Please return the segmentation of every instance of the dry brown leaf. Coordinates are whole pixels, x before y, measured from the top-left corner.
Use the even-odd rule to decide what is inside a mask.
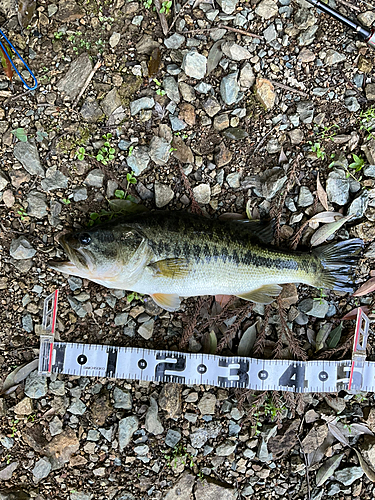
[[[6,50],[4,50],[0,45],[0,53],[1,63],[4,69],[5,74],[8,79],[11,80],[13,76],[13,68],[11,64],[9,56]]]
[[[313,427],[301,443],[304,454],[309,454],[313,452],[323,443],[327,436],[328,432],[328,428],[326,424]]]
[[[372,292],[375,290],[375,278],[371,278],[363,284],[353,295],[355,297],[363,296]]]
[[[375,482],[375,472],[369,465],[365,460],[359,451],[354,448],[353,449],[357,455],[360,465],[368,478],[369,479],[373,482]]]
[[[18,19],[20,26],[24,29],[25,29],[29,26],[36,9],[36,0],[19,0],[18,5]]]
[[[234,297],[231,295],[215,295],[215,299],[217,303],[218,302],[223,309],[232,299]]]
[[[357,316],[359,307],[357,307],[348,312],[343,318],[342,316],[342,320],[355,320]],[[370,310],[369,307],[365,306],[361,306],[360,309],[362,309],[367,316]]]
[[[39,363],[38,359],[37,359],[25,364],[18,367],[9,374],[6,378],[1,389],[0,394],[6,393],[13,387],[17,385],[22,381],[33,371],[37,368]]]
[[[322,186],[321,182],[320,181],[319,173],[318,172],[317,181],[317,193],[319,200],[323,206],[327,211],[329,210],[328,203],[327,194]]]

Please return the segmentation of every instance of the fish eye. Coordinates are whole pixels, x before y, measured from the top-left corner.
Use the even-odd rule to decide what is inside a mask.
[[[91,236],[87,233],[83,233],[79,235],[79,240],[82,245],[88,245],[91,241]]]

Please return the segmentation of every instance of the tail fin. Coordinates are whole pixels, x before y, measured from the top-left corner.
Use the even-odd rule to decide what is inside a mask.
[[[355,267],[360,257],[360,253],[364,245],[362,240],[358,238],[322,246],[313,250],[313,255],[319,260],[321,265],[314,284],[318,288],[326,288],[337,291],[353,293],[354,285],[354,275]]]

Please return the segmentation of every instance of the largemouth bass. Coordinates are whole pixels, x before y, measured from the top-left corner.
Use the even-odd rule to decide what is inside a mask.
[[[169,311],[179,309],[181,297],[223,294],[234,295],[250,301],[266,304],[271,303],[281,290],[280,284],[291,283],[303,283],[315,287],[347,292],[353,292],[353,273],[364,243],[359,238],[326,245],[305,253],[280,250],[263,242],[269,240],[267,231],[252,221],[230,221],[212,220],[181,212],[149,212],[117,219],[109,223],[63,235],[59,240],[71,262],[49,262],[49,268],[88,279],[109,288],[124,289],[151,295],[158,305]]]

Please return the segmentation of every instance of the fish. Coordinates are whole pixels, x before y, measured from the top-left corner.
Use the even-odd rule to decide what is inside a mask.
[[[90,280],[108,288],[127,290],[151,296],[158,305],[168,311],[174,311],[180,308],[182,298],[206,295],[233,295],[256,303],[269,304],[279,295],[282,289],[280,285],[288,283],[302,283],[313,287],[352,293],[354,288],[354,273],[364,242],[357,238],[321,246],[306,252],[283,250],[270,245],[273,235],[272,226],[261,222],[211,219],[183,212],[155,211],[122,217],[107,223],[62,235],[59,240],[69,259],[63,262],[53,261],[48,263],[51,269]]]

